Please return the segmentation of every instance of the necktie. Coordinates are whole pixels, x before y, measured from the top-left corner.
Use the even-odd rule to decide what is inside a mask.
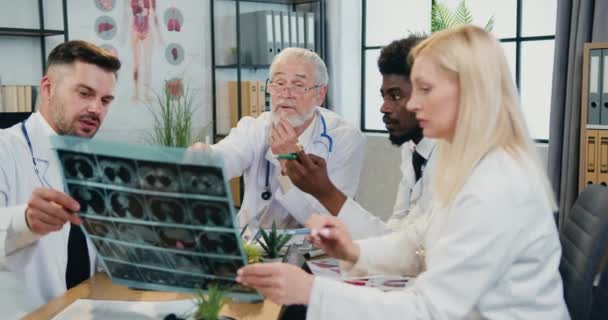
[[[414,151],[412,157],[412,162],[414,170],[416,181],[417,181],[421,178],[422,174],[422,167],[425,163],[426,161],[427,160],[416,151]]]
[[[79,284],[90,277],[90,266],[88,249],[84,233],[79,226],[72,224],[70,230],[68,242],[68,255],[66,273],[66,287],[69,289]]]

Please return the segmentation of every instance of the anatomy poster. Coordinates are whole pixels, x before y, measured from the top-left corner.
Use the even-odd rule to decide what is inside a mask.
[[[142,142],[155,122],[150,109],[158,108],[158,98],[168,86],[178,83],[184,87],[177,91],[181,94],[197,92],[193,97],[196,110],[194,117],[194,130],[204,128],[209,122],[211,117],[210,52],[209,8],[207,1],[190,0],[84,0],[71,3],[69,8],[70,38],[90,41],[106,49],[118,57],[122,63],[116,90],[116,98],[100,131],[99,135],[107,139],[126,139],[131,142]]]

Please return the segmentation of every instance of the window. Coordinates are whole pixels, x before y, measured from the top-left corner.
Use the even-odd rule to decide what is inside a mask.
[[[548,142],[549,132],[549,120],[552,80],[557,0],[538,0],[534,1],[514,0],[467,0],[466,3],[473,16],[475,24],[482,26],[493,16],[495,21],[492,33],[501,41],[516,84],[519,90],[523,111],[531,135],[537,142]],[[381,79],[376,63],[381,47],[393,40],[407,36],[410,31],[429,31],[432,0],[425,1],[415,0],[379,0],[369,1],[363,0],[362,65],[362,98],[361,129],[365,132],[386,132],[379,111],[381,100],[379,93]],[[454,8],[460,0],[441,0]]]

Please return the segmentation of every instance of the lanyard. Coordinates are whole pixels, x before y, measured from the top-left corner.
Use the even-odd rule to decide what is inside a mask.
[[[21,129],[24,136],[27,144],[30,151],[31,156],[33,165],[34,166],[34,170],[42,186],[49,186],[47,182],[46,184],[40,175],[34,156],[33,149],[29,135],[25,126],[25,120],[21,122]]]

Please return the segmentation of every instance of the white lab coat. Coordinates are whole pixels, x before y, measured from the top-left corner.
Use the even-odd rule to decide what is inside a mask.
[[[277,177],[280,173],[280,163],[274,158],[269,146],[268,141],[271,125],[271,112],[265,112],[257,118],[244,117],[225,139],[212,146],[212,151],[221,153],[224,159],[225,171],[229,179],[243,175],[245,188],[241,209],[238,215],[240,225],[244,225],[260,217],[265,208],[270,207],[263,220],[271,223],[274,219],[280,227],[292,227],[303,224],[312,213],[327,213],[326,209],[313,197],[292,186],[285,193],[279,186]],[[317,106],[315,120],[311,123],[312,129],[311,139],[303,145],[304,152],[318,155],[326,160],[328,173],[331,180],[340,190],[350,197],[354,196],[357,189],[364,156],[365,137],[359,130],[347,123],[332,111]],[[263,200],[261,195],[266,189],[265,184],[267,161],[270,161],[269,180],[272,197],[268,200]],[[322,137],[323,129],[322,118],[326,124],[326,132],[333,140],[332,152],[328,152],[329,145],[328,138]]]
[[[61,230],[42,237],[32,233],[28,228],[25,219],[25,208],[33,190],[42,185],[35,173],[31,154],[21,129],[21,123],[5,130],[0,130],[0,308],[3,319],[16,319],[46,303],[66,291],[65,274],[67,263],[67,248],[70,224],[66,223]],[[34,113],[26,122],[27,131],[31,141],[34,155],[41,178],[54,189],[63,191],[63,183],[57,158],[51,149],[49,137],[54,132],[39,113]],[[89,249],[91,266],[95,265],[95,250],[89,241]]]
[[[342,265],[347,275],[380,274],[403,274],[418,275],[411,285],[400,291],[385,293],[369,288],[357,287],[318,277],[314,281],[307,314],[307,319],[569,319],[563,296],[562,282],[558,269],[561,253],[561,248],[550,205],[542,191],[541,182],[534,170],[524,169],[521,163],[502,151],[494,151],[482,160],[448,209],[436,209],[428,213],[417,215],[418,219],[399,232],[359,241],[361,256],[355,265]]]
[[[393,212],[386,223],[375,215],[369,212],[349,197],[340,210],[338,218],[345,223],[353,239],[362,239],[385,234],[390,232],[399,230],[404,220],[408,215],[412,206],[417,205],[419,211],[427,211],[430,205],[431,197],[429,190],[432,179],[432,174],[434,162],[431,156],[437,141],[427,138],[423,138],[416,147],[412,142],[401,145],[401,163],[400,168],[402,175],[398,188]],[[427,164],[423,168],[423,176],[416,182],[412,161],[412,156],[414,147],[427,160]]]

